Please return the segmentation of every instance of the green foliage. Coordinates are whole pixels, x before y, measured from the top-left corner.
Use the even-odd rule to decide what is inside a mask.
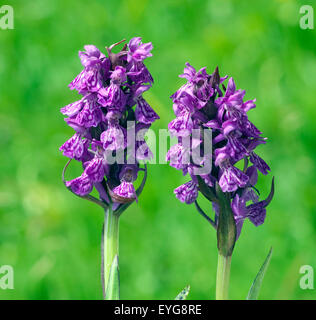
[[[186,300],[187,297],[190,291],[190,287],[189,285],[187,286],[176,296],[175,300]]]
[[[267,256],[264,262],[254,280],[248,293],[247,300],[257,300],[258,298],[262,283],[263,280],[266,272],[268,268],[271,259],[272,253],[272,247],[271,247]]]
[[[315,138],[316,30],[300,30],[299,25],[299,5],[315,3],[310,0],[265,1],[205,0],[162,1],[130,0],[102,1],[19,0],[5,2],[13,5],[15,14],[15,30],[0,30],[0,148],[0,265],[11,264],[15,271],[15,290],[0,290],[0,299],[102,299],[102,288],[100,278],[100,250],[103,210],[94,204],[76,197],[65,189],[60,177],[67,159],[58,151],[59,146],[74,133],[64,122],[59,108],[78,99],[77,93],[69,90],[66,85],[82,70],[77,52],[86,44],[95,44],[101,49],[114,42],[137,35],[154,44],[153,57],[147,60],[147,64],[155,79],[155,84],[145,97],[162,118],[153,125],[154,130],[165,128],[174,116],[170,96],[184,81],[178,77],[187,60],[198,69],[205,65],[210,73],[218,64],[220,74],[233,76],[239,88],[247,89],[246,99],[257,98],[257,109],[249,112],[249,117],[268,138],[267,144],[259,147],[258,152],[271,166],[272,174],[266,178],[259,174],[259,187],[263,199],[269,194],[272,175],[276,176],[277,188],[274,199],[267,209],[266,224],[257,228],[247,221],[235,246],[232,261],[230,292],[230,299],[241,299],[246,296],[249,288],[249,275],[255,273],[271,243],[276,251],[260,294],[260,299],[316,299],[316,291],[299,289],[299,267],[306,264],[316,267],[315,243],[316,239],[316,168]],[[190,283],[193,288],[189,299],[214,299],[217,257],[216,234],[211,225],[197,213],[195,207],[181,204],[175,198],[172,190],[189,179],[171,167],[162,165],[148,165],[148,180],[138,203],[132,204],[120,219],[120,271],[122,299],[165,299],[173,296],[184,283]],[[81,173],[81,165],[73,162],[67,173],[67,180]],[[212,217],[209,203],[198,197],[199,206]]]
[[[230,257],[232,254],[235,245],[237,233],[236,226],[233,214],[230,203],[230,193],[223,193],[218,183],[216,183],[216,194],[218,198],[219,211],[220,211],[218,219],[217,236],[217,245],[219,254],[225,257]]]
[[[119,300],[120,296],[120,289],[119,270],[119,260],[118,255],[116,255],[113,261],[111,266],[109,278],[106,290],[105,299],[106,300]]]

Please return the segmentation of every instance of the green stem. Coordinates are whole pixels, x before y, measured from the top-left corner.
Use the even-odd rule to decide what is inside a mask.
[[[229,280],[230,276],[231,256],[224,256],[219,253],[218,256],[217,276],[216,285],[216,300],[228,300],[228,299]]]
[[[106,292],[109,281],[111,267],[114,260],[115,256],[119,254],[119,216],[113,212],[111,206],[105,211],[105,217],[103,229],[102,246],[102,280],[104,299],[106,296]],[[107,293],[107,296],[112,296],[112,294]]]

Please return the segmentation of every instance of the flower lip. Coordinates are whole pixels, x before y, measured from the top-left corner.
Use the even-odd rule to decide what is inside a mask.
[[[120,66],[116,66],[114,71],[111,72],[111,76],[110,77],[113,83],[120,85],[120,84],[125,82],[127,79],[126,73],[126,69],[124,67]]]
[[[112,189],[111,188],[108,183],[108,188],[110,196],[113,202],[124,204],[130,203],[137,199],[136,193],[132,183],[124,182],[123,181],[120,185]]]
[[[176,196],[180,201],[185,203],[187,204],[191,204],[197,199],[198,193],[198,188],[196,183],[192,180],[180,186],[174,190],[174,192]]]
[[[140,37],[136,37],[131,39],[128,45],[129,50],[127,54],[127,60],[129,63],[133,61],[137,62],[141,62],[148,57],[152,56],[151,50],[153,49],[152,43],[151,42],[142,44]]]

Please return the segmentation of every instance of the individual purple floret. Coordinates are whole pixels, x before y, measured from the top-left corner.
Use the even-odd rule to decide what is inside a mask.
[[[143,62],[148,57],[152,56],[151,51],[153,47],[151,43],[142,43],[139,37],[130,40],[129,44],[124,46],[119,53],[114,53],[113,49],[124,41],[122,41],[107,48],[107,55],[102,54],[94,45],[88,45],[84,47],[85,51],[79,51],[79,57],[84,69],[69,85],[70,89],[77,90],[83,98],[60,109],[61,113],[65,115],[67,124],[75,130],[74,135],[59,148],[69,158],[82,162],[83,170],[82,175],[70,181],[65,182],[66,186],[73,192],[80,196],[88,196],[95,186],[100,195],[100,199],[108,204],[110,200],[115,203],[117,208],[120,204],[129,203],[138,199],[133,183],[137,178],[138,172],[141,170],[139,160],[147,160],[153,155],[145,141],[135,141],[136,149],[132,152],[128,151],[127,130],[128,121],[133,121],[136,128],[145,125],[147,129],[159,117],[142,96],[144,92],[151,88],[153,79]],[[131,164],[130,155],[134,155],[135,163]]]
[[[264,160],[254,152],[257,146],[266,143],[266,138],[261,138],[261,133],[248,118],[247,112],[255,107],[255,100],[244,101],[245,90],[237,89],[233,78],[228,79],[227,89],[224,84],[227,77],[221,78],[217,67],[212,74],[207,74],[206,67],[196,71],[188,62],[183,74],[179,76],[186,79],[187,83],[174,93],[171,97],[176,118],[169,123],[169,132],[178,139],[178,144],[172,146],[168,152],[167,159],[173,167],[183,171],[183,175],[190,174],[190,181],[176,188],[174,192],[179,201],[189,204],[196,202],[199,191],[212,203],[215,210],[215,221],[211,223],[216,226],[220,209],[218,192],[216,192],[216,184],[218,184],[222,193],[228,193],[237,229],[237,237],[239,236],[243,222],[247,217],[256,227],[264,222],[266,214],[266,208],[272,198],[274,188],[272,183],[270,195],[266,200],[259,202],[256,187],[258,171],[265,175],[271,170]],[[201,128],[211,133],[211,153],[202,152],[202,159],[198,163],[193,159],[194,149],[198,146],[205,149],[206,141]],[[202,173],[196,172],[195,168],[203,169],[208,161],[212,163],[208,171]],[[200,137],[196,138],[193,133],[196,129],[200,129]],[[198,210],[205,216],[200,207],[196,203]],[[190,148],[186,145],[184,141],[191,143]]]
[[[186,203],[189,204],[193,203],[196,199],[198,195],[198,188],[196,182],[195,184],[192,180],[180,186],[174,190],[175,193],[177,198],[181,201]]]

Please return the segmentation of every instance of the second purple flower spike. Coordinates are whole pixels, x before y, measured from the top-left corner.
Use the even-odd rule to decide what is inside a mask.
[[[174,190],[176,197],[182,202],[189,204],[195,203],[196,209],[217,231],[218,261],[216,299],[227,299],[231,257],[236,241],[240,234],[244,220],[248,218],[255,226],[263,225],[266,215],[266,208],[271,201],[274,193],[274,179],[272,179],[271,191],[266,199],[259,201],[259,193],[256,187],[258,171],[265,175],[271,170],[266,163],[255,151],[258,146],[266,143],[266,138],[262,137],[260,132],[252,122],[248,119],[247,112],[255,107],[255,100],[244,101],[245,90],[237,89],[233,78],[229,79],[227,85],[223,84],[228,77],[220,77],[218,68],[211,74],[206,73],[206,67],[196,71],[188,62],[181,77],[188,81],[178,90],[171,97],[176,118],[168,124],[169,132],[177,138],[178,143],[172,146],[168,152],[167,159],[173,167],[182,171],[184,175],[189,175],[189,181]],[[213,218],[206,214],[199,205],[197,201],[199,193],[211,202],[215,213]]]
[[[261,133],[248,118],[247,112],[256,107],[255,100],[244,101],[245,90],[237,89],[233,78],[228,79],[227,89],[224,84],[227,77],[221,78],[217,67],[212,74],[208,74],[205,67],[197,71],[187,62],[184,73],[180,76],[188,81],[175,93],[171,97],[176,118],[170,122],[168,127],[171,134],[177,137],[178,143],[169,150],[167,157],[173,167],[183,171],[184,175],[189,174],[190,181],[175,189],[175,195],[181,201],[188,204],[196,202],[199,191],[212,201],[215,212],[214,225],[218,220],[218,200],[216,196],[216,184],[218,183],[222,192],[230,194],[231,206],[237,226],[237,237],[239,236],[244,219],[248,218],[257,226],[264,222],[266,213],[266,207],[270,202],[272,195],[266,200],[260,202],[256,187],[258,171],[265,175],[271,170],[266,163],[255,151],[257,146],[266,143],[266,138],[261,137]],[[212,151],[203,155],[202,164],[192,161],[192,153],[197,145],[203,150],[205,142],[202,132],[198,138],[198,142],[194,142],[193,131],[201,129],[212,131]],[[195,174],[194,169],[203,167],[204,163],[211,159],[210,171],[205,174]],[[191,141],[190,148],[185,147],[183,141],[189,137]],[[235,165],[243,159],[243,170]],[[250,200],[253,204],[247,205]],[[190,160],[184,162],[184,158]]]

